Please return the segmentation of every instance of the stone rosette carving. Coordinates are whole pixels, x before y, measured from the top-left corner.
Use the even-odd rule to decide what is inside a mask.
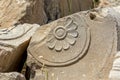
[[[115,18],[113,18],[108,15],[106,17],[102,17],[102,18],[98,16],[93,20],[91,20],[89,14],[90,16],[89,11],[88,12],[78,13],[68,16],[52,22],[43,26],[40,27],[32,37],[31,41],[28,48],[28,53],[27,64],[31,70],[36,72],[35,76],[35,80],[39,77],[42,79],[44,78],[45,80],[46,76],[48,76],[47,79],[54,80],[75,80],[73,79],[80,80],[108,80],[108,76],[111,69],[113,57],[116,52],[117,48],[117,35]],[[62,47],[64,46],[62,41],[65,41],[68,36],[67,34],[68,34],[66,27],[69,27],[73,28],[73,26],[71,26],[73,23],[77,23],[77,28],[73,30],[78,32],[77,37],[71,36],[76,39],[74,44],[69,44],[69,48],[65,49]],[[52,40],[52,39],[56,41],[55,43],[53,40],[54,45],[50,49],[48,44],[51,43],[48,41]],[[56,45],[60,45],[61,49],[60,47],[58,51],[56,51]],[[46,74],[47,72],[47,75],[43,75],[45,70]],[[56,33],[56,28],[58,31],[57,35]],[[73,21],[70,21],[72,20],[68,18],[71,17]],[[34,63],[34,67],[30,68],[32,67]],[[69,23],[73,22],[72,23],[72,24]],[[66,24],[70,24],[70,26],[69,25]]]
[[[69,16],[46,25],[43,26],[45,27],[41,27],[33,36],[29,45],[28,49],[28,53],[32,55],[35,59],[41,63],[43,63],[47,65],[53,66],[57,66],[68,65],[76,61],[82,57],[84,54],[85,56],[86,51],[88,48],[90,41],[90,31],[88,25],[86,25],[84,20],[83,20],[81,16],[76,15],[74,16]],[[42,36],[39,38],[37,37]],[[59,55],[60,54],[62,55]]]
[[[70,46],[74,45],[79,34],[78,34],[77,30],[78,26],[77,23],[76,23],[71,19],[73,18],[68,17],[66,22],[68,22],[63,25],[59,25],[55,28],[52,30],[51,31],[48,36],[47,39],[47,46],[51,49],[56,49],[54,50],[59,51],[66,50],[70,48]]]

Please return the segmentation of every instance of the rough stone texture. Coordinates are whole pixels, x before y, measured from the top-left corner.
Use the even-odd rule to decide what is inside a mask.
[[[117,29],[116,27],[117,31],[117,41],[118,47],[117,45],[117,50],[120,51],[120,15],[119,17],[120,13],[120,6],[116,6],[118,7],[111,7],[113,8],[108,7],[103,9],[102,10],[103,13],[99,15],[103,15],[106,16],[108,14],[113,17],[115,22],[118,23],[116,25]]]
[[[7,28],[1,29],[0,30],[0,72],[9,71],[17,70],[19,67],[20,61],[22,60],[22,56],[26,49],[28,45],[30,39],[33,34],[39,26],[40,25],[35,24],[31,25],[32,24],[22,24],[20,25],[19,25]]]
[[[93,8],[93,4],[92,0],[83,0],[85,1],[81,0],[29,0],[30,4],[26,10],[27,13],[26,14],[20,21],[24,23],[24,22],[27,23],[25,22],[29,23],[33,23],[44,24],[57,19],[64,16],[77,12],[81,11],[82,10],[87,10]]]
[[[110,4],[112,6],[119,6],[120,4],[120,0],[107,0]]]
[[[55,20],[61,17],[68,16],[66,15],[72,14],[76,12],[78,12],[84,10],[88,10],[92,8],[93,8],[93,1],[91,0],[44,0],[45,4],[45,11],[48,17],[48,20],[52,21],[50,20]]]
[[[28,4],[29,3],[25,1],[27,0],[0,0],[0,28],[3,28],[12,26],[16,23],[17,23],[20,18],[21,20],[21,17],[23,17],[25,13],[26,8]]]
[[[117,52],[115,57],[114,60],[112,68],[109,75],[109,80],[120,80],[120,52]],[[120,51],[120,15],[119,17],[120,13],[120,6],[116,7],[112,7],[114,8],[108,10],[110,14],[114,17],[117,24],[117,38],[118,36],[117,40],[118,39],[117,45],[118,44],[117,50]]]
[[[41,25],[50,22],[48,21],[52,21],[64,16],[77,12],[83,10],[87,10],[93,8],[93,4],[92,0],[83,0],[85,1],[81,0],[6,0],[8,1],[4,0],[0,0],[0,27],[9,27],[15,25],[13,24],[24,23],[36,23]]]
[[[20,20],[20,22],[25,23],[33,23],[31,24],[35,23],[39,24],[43,24],[47,23],[48,19],[44,9],[45,9],[44,6],[45,8],[44,0],[29,0],[27,1],[31,4],[27,7],[26,12],[26,13]]]
[[[22,74],[15,72],[11,72],[9,73],[0,73],[0,80],[26,80],[24,76]]]
[[[94,0],[98,2],[95,2],[94,6],[99,8],[104,7],[104,8],[107,7],[112,7],[119,6],[120,4],[120,0]]]
[[[115,57],[115,58],[112,69],[110,72],[109,78],[111,79],[109,80],[120,80],[120,52],[118,52]]]
[[[54,80],[108,80],[109,72],[111,69],[114,56],[117,51],[117,33],[116,28],[117,22],[116,22],[114,17],[107,12],[103,10],[99,10],[103,12],[98,13],[100,12],[99,11],[93,12],[82,12],[78,13],[65,17],[53,22],[43,26],[36,31],[32,38],[27,51],[28,51],[27,65],[28,67],[28,73],[31,73],[27,76],[32,80],[39,80],[37,79],[45,80],[43,79],[49,80],[47,79]]]

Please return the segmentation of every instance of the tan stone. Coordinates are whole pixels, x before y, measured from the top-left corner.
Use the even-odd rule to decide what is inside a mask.
[[[0,80],[26,80],[24,76],[21,74],[17,72],[10,72],[8,73],[0,73]]]
[[[3,28],[13,26],[15,24],[17,24],[21,22],[22,23],[27,23],[25,22],[30,23],[34,23],[43,24],[47,22],[47,18],[46,14],[44,10],[44,1],[42,0],[0,0],[0,28]]]
[[[120,51],[119,53],[120,49],[120,45],[119,47],[120,43],[120,26],[119,28],[120,24],[120,15],[119,17],[120,13],[119,9],[120,11],[120,6],[116,7],[115,7],[110,11],[108,12],[111,13],[112,17],[113,15],[116,20],[117,24],[117,26],[118,40],[118,52],[117,52],[115,57],[114,60],[112,68],[109,75],[109,80],[120,80]]]
[[[32,23],[30,24],[36,23],[41,25],[49,22],[50,21],[55,20],[61,17],[77,12],[83,10],[87,10],[93,8],[93,1],[91,0],[83,0],[85,1],[81,0],[6,0],[8,1],[4,0],[0,0],[0,28],[9,27],[15,25],[13,24],[24,23]]]
[[[0,72],[9,71],[17,70],[19,67],[20,62],[22,58],[22,56],[26,49],[28,45],[30,39],[33,34],[39,26],[40,25],[35,24],[31,25],[32,24],[23,24],[15,26],[8,28],[0,29]]]
[[[29,3],[31,4],[26,8],[25,12],[27,13],[20,19],[20,22],[25,23],[29,23],[33,24],[36,23],[41,25],[47,23],[48,19],[47,15],[44,9],[45,9],[45,5],[44,0],[28,0],[28,4]]]
[[[109,78],[111,78],[108,80],[120,80],[120,52],[118,52],[115,57],[115,58],[112,69],[110,72]]]
[[[3,28],[12,26],[16,23],[17,23],[20,18],[21,20],[21,16],[22,18],[25,14],[26,7],[27,7],[29,3],[25,0],[0,0],[0,28]]]
[[[94,15],[93,13],[89,12],[82,12],[70,15],[70,16],[65,17],[53,22],[43,26],[39,28],[33,36],[29,45],[28,49],[28,53],[27,64],[30,69],[30,76],[31,80],[35,80],[39,77],[42,80],[46,79],[55,80],[108,80],[109,75],[109,71],[111,70],[114,56],[117,51],[117,33],[116,28],[117,22],[116,22],[114,17],[107,12],[103,10],[104,11],[100,10],[100,15],[98,12],[98,15],[95,14],[95,17],[92,18],[91,15]]]

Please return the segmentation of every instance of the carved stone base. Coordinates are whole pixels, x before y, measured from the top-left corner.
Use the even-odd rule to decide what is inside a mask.
[[[6,71],[10,71],[17,70],[19,67],[20,62],[22,58],[23,53],[24,54],[26,53],[24,53],[27,47],[31,37],[36,30],[39,26],[40,25],[34,24],[33,25],[27,24],[22,24],[24,25],[20,25],[8,28],[0,29],[0,72]]]

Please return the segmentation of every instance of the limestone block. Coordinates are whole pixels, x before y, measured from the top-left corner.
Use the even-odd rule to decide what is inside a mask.
[[[40,27],[32,37],[31,41],[27,50],[28,51],[28,55],[27,62],[28,70],[27,68],[29,74],[30,80],[36,80],[39,76],[39,79],[44,80],[44,79],[49,80],[108,80],[109,72],[110,71],[112,67],[112,63],[114,56],[117,51],[117,32],[116,28],[117,22],[116,22],[114,17],[112,16],[107,12],[107,14],[102,16],[99,14],[94,16],[96,17],[92,18],[91,19],[91,14],[94,14],[89,11],[85,11],[87,12],[81,12],[74,14],[65,17]],[[105,12],[101,12],[101,14],[105,14]]]
[[[43,24],[47,22],[47,18],[46,14],[44,10],[44,1],[42,0],[0,0],[0,28],[3,28],[13,26],[14,24],[23,23],[34,23]]]
[[[21,20],[21,16],[22,18],[25,14],[26,9],[29,4],[26,0],[0,0],[0,28],[3,28],[12,26],[16,23],[17,23],[20,18]]]
[[[0,80],[26,80],[24,76],[22,74],[15,72],[11,72],[9,73],[0,73]]]
[[[33,34],[39,26],[40,25],[35,24],[31,25],[32,24],[22,24],[20,25],[19,25],[7,28],[1,29],[0,30],[0,72],[6,71],[10,71],[17,70],[19,67],[20,62],[22,58],[22,56],[28,45],[30,39]]]
[[[118,44],[117,49],[119,51],[120,49],[120,15],[119,17],[120,13],[119,9],[120,11],[120,6],[116,6],[118,7],[107,8],[103,9],[104,15],[106,15],[108,11],[109,15],[110,15],[114,18],[117,24],[116,26],[117,30],[117,46]],[[117,51],[115,58],[114,57],[114,61],[112,67],[110,71],[109,78],[109,80],[120,80],[120,52],[118,52]],[[114,0],[110,0],[113,1],[115,2]],[[118,1],[120,0],[115,0]],[[118,3],[119,3],[120,2],[118,2]]]

